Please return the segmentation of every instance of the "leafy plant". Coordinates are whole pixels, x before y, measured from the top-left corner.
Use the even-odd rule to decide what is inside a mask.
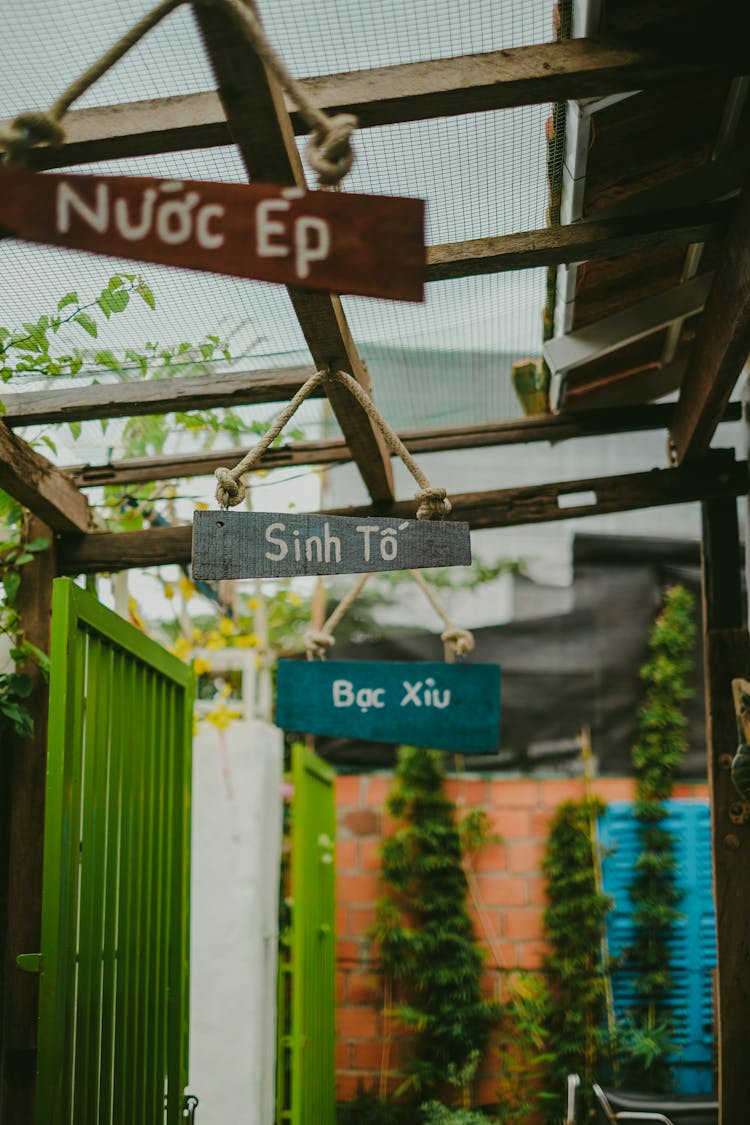
[[[552,1002],[547,982],[542,975],[530,972],[520,972],[511,977],[507,986],[507,996],[503,1003],[499,1030],[495,1040],[499,1069],[497,1122],[501,1125],[513,1125],[544,1108],[545,1103],[556,1100],[556,1093],[545,1088],[555,1055],[550,1048],[550,1031],[549,1026]]]
[[[348,1102],[338,1103],[336,1111],[336,1125],[413,1125],[414,1121],[413,1111],[408,1107],[389,1098],[381,1098],[373,1091],[366,1090],[361,1082],[354,1097]]]
[[[604,809],[602,803],[593,796],[580,801],[565,801],[558,807],[551,823],[543,865],[548,903],[544,916],[544,930],[551,949],[545,961],[549,984],[547,1088],[554,1093],[549,1100],[549,1120],[557,1122],[561,1118],[566,1076],[573,1071],[582,1076],[582,1096],[584,1101],[599,1073],[599,1029],[603,1021],[606,980],[601,961],[603,923],[612,902],[599,889],[597,858],[594,849],[595,821]]]
[[[638,823],[639,853],[629,891],[633,905],[634,940],[624,955],[623,966],[633,972],[634,1005],[617,1031],[616,1045],[621,1081],[655,1092],[667,1091],[671,1083],[670,1055],[674,1050],[672,1011],[668,1001],[673,986],[669,942],[672,926],[681,916],[678,906],[682,895],[677,886],[673,835],[663,826],[668,813],[664,802],[671,796],[687,742],[684,706],[692,691],[686,682],[692,665],[694,648],[693,597],[685,588],[678,585],[666,591],[663,608],[656,620],[649,641],[651,656],[639,673],[646,687],[646,700],[639,714],[639,736],[632,753],[636,774],[635,817]]]
[[[460,1086],[464,1108],[470,1107],[470,1081],[486,1048],[491,1027],[498,1020],[498,1006],[483,999],[481,985],[482,957],[466,906],[467,883],[454,804],[445,796],[442,757],[437,751],[402,746],[392,788],[385,807],[400,824],[393,835],[382,842],[381,877],[386,891],[378,903],[374,934],[379,944],[384,972],[392,978],[397,1015],[404,1024],[414,1030],[408,1072],[398,1091],[430,1096],[445,1088],[446,1080]]]
[[[489,1125],[490,1119],[482,1112],[477,1110],[460,1108],[456,1109],[449,1108],[440,1102],[433,1100],[422,1105],[422,1119],[423,1125]]]

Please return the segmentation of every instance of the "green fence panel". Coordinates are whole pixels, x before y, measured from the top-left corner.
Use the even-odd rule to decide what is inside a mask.
[[[277,1123],[296,1125],[333,1125],[335,1117],[335,870],[334,856],[335,824],[334,774],[320,759],[300,745],[293,746],[292,758],[291,868],[289,878],[291,921],[282,941],[280,962],[278,1080],[277,1085]]]
[[[181,1121],[187,1076],[188,1028],[190,805],[193,671],[65,578],[54,585],[45,834],[36,1123],[40,1125],[173,1125]]]

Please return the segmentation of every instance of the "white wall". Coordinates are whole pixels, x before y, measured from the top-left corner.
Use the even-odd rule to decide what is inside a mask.
[[[263,721],[235,720],[224,732],[202,722],[193,749],[192,909],[190,1091],[201,1100],[195,1117],[198,1125],[272,1125],[274,1109],[276,954],[281,827],[282,733]]]

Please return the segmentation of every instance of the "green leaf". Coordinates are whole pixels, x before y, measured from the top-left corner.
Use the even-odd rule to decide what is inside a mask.
[[[17,572],[11,571],[2,579],[7,601],[11,603],[13,602],[19,590],[21,579],[21,575]]]
[[[140,281],[138,285],[136,286],[135,291],[148,306],[153,310],[156,308],[156,301],[152,290],[145,282]]]
[[[58,450],[56,445],[52,439],[46,435],[42,435],[40,441],[44,443],[53,453],[53,454],[57,455]]]
[[[119,290],[111,294],[110,299],[110,306],[113,313],[118,313],[123,311],[128,305],[130,298],[129,292],[123,290]]]
[[[110,349],[104,349],[95,354],[94,362],[115,371],[121,371],[121,363]]]
[[[38,537],[26,544],[26,550],[32,552],[37,552],[46,550],[50,544],[48,537]]]
[[[110,318],[112,310],[111,305],[111,295],[108,289],[104,289],[101,293],[96,302],[104,314],[106,319]]]
[[[59,300],[57,306],[58,310],[61,311],[66,307],[72,304],[79,305],[79,300],[78,293],[74,291],[70,291]]]
[[[108,290],[113,291],[122,288],[124,284],[124,281],[122,276],[118,274],[110,277],[108,284]]]
[[[92,337],[97,337],[98,333],[98,328],[94,319],[87,313],[79,311],[73,319],[78,324]]]
[[[76,441],[80,436],[82,426],[80,421],[75,420],[68,423],[69,429],[71,434]]]

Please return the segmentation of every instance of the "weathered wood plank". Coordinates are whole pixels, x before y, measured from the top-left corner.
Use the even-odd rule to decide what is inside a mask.
[[[728,205],[719,203],[649,214],[641,214],[606,220],[592,219],[557,227],[462,242],[431,246],[427,253],[427,281],[436,281],[466,276],[555,265],[611,257],[662,246],[703,242],[721,233],[728,222],[730,211]]]
[[[467,523],[409,519],[394,521],[387,518],[362,518],[330,517],[315,513],[269,513],[238,511],[195,511],[193,527],[192,571],[195,578],[212,580],[388,571],[437,566],[468,565],[471,561],[469,528]]]
[[[219,92],[233,136],[251,180],[305,187],[306,182],[289,117],[278,85],[266,71],[255,51],[224,12],[198,4],[196,15],[219,85]],[[369,380],[352,338],[338,297],[290,287],[289,294],[316,368],[331,366],[349,373],[369,392]],[[380,434],[351,394],[340,385],[332,383],[326,393],[365,484],[374,501],[390,501],[394,496],[390,455]]]
[[[720,46],[708,43],[622,43],[577,39],[443,59],[437,59],[303,79],[307,92],[326,112],[350,111],[358,116],[362,128],[505,108],[621,93],[711,76],[747,73],[747,61],[739,35]],[[228,144],[233,140],[217,94],[210,92],[71,111],[64,119],[69,140],[59,149],[41,148],[30,154],[35,167],[44,168]],[[295,133],[302,134],[308,130],[293,105],[286,103]]]
[[[2,929],[3,989],[2,1020],[0,1027],[1,1050],[0,1120],[31,1123],[34,1119],[39,976],[21,971],[16,962],[17,954],[39,952],[41,943],[42,870],[48,700],[48,688],[37,665],[25,669],[33,680],[32,694],[27,702],[34,717],[34,732],[31,738],[6,737],[2,745],[6,782],[1,788],[3,797],[1,854],[3,858],[1,899],[7,912]],[[19,597],[19,609],[27,639],[48,654],[50,645],[52,581],[56,575],[54,534],[51,529],[32,516],[26,527],[29,538],[48,538],[49,550],[34,555],[34,560],[23,568]]]
[[[679,467],[636,474],[450,496],[453,511],[449,518],[467,522],[471,528],[501,527],[543,522],[721,497],[746,495],[750,487],[746,462],[736,462],[731,452],[714,451],[702,461]],[[59,556],[62,573],[72,574],[150,566],[171,562],[188,563],[191,556],[192,528],[172,527],[116,534],[98,532],[76,540],[66,537],[61,542]],[[398,501],[386,506],[366,506],[328,511],[320,514],[330,516],[412,518],[416,504],[411,501]],[[573,506],[568,507],[565,497],[573,500]],[[562,495],[564,507],[557,501]]]
[[[313,372],[310,365],[275,370],[249,371],[103,384],[28,392],[3,392],[2,400],[5,407],[3,420],[9,427],[55,423],[63,424],[72,421],[161,414],[214,408],[289,401]],[[309,398],[325,397],[323,390],[316,388]]]
[[[674,404],[660,403],[601,410],[577,411],[573,414],[539,415],[503,422],[400,432],[399,436],[411,454],[547,441],[556,442],[590,436],[667,428],[674,412]],[[70,467],[68,471],[79,488],[160,480],[213,474],[217,468],[231,464],[237,457],[237,450],[214,451],[203,454],[132,459],[100,465],[82,465]],[[269,448],[255,469],[263,470],[301,465],[342,464],[352,460],[346,442],[339,440],[326,441],[302,441]],[[722,421],[737,421],[741,416],[741,403],[729,402]]]
[[[500,733],[500,669],[498,665],[415,662],[336,661],[278,661],[276,724],[284,730],[460,751],[496,751]]]
[[[0,422],[0,487],[7,492],[57,532],[86,532],[90,524],[88,503],[70,478]]]
[[[673,456],[678,463],[702,456],[709,446],[717,424],[750,352],[750,177],[745,184],[736,205],[729,230],[724,240],[695,341],[691,349],[674,420],[670,428]]]
[[[20,167],[0,168],[0,226],[6,233],[31,242],[72,248],[92,253],[281,284],[304,285],[310,289],[420,302],[424,296],[424,203],[420,199],[318,191],[262,183],[244,184],[122,176],[39,174]]]
[[[732,684],[733,679],[750,677],[750,640],[742,622],[742,599],[737,504],[726,498],[703,504],[703,603],[707,736],[707,762],[711,804],[712,850],[717,926],[717,1034],[718,1044],[720,1125],[743,1125],[746,1117],[744,1067],[750,1045],[750,1024],[746,1018],[750,996],[750,898],[747,894],[748,860],[750,853],[750,824],[731,779],[731,762],[738,742]]]

